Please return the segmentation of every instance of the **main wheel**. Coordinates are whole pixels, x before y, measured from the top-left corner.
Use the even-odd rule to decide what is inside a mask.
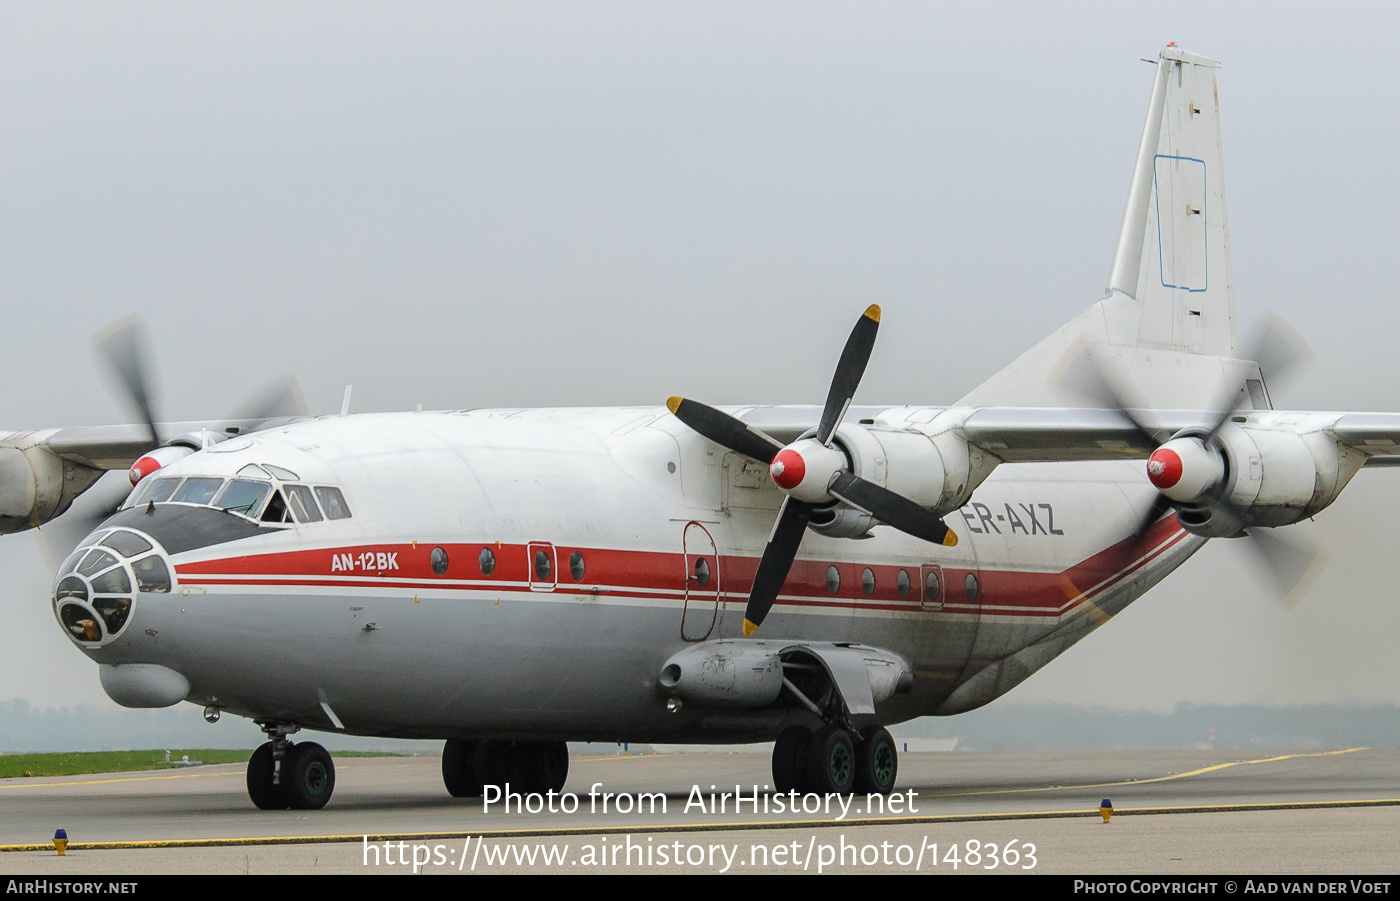
[[[482,741],[478,745],[472,759],[474,771],[484,791],[484,786],[493,785],[498,786],[503,794],[506,784],[511,782],[514,776],[513,768],[514,756],[513,750],[514,742],[504,741]]]
[[[887,795],[891,793],[897,776],[897,746],[885,727],[871,726],[862,730],[855,751],[855,769],[854,788],[857,792]]]
[[[813,734],[803,726],[789,726],[779,735],[774,746],[772,760],[772,770],[775,790],[779,792],[788,792],[803,788],[802,765],[803,750]]]
[[[852,789],[855,772],[855,753],[850,733],[838,726],[827,725],[814,734],[807,744],[803,757],[803,779],[805,791],[822,794],[831,793],[848,794]]]
[[[300,810],[312,810],[324,808],[334,791],[335,776],[333,761],[326,749],[315,742],[305,742],[289,747],[283,762],[280,788],[288,806]]]
[[[569,763],[567,745],[563,742],[515,742],[513,750],[513,764],[510,768],[518,786],[517,790],[523,793],[544,793],[561,791],[567,778]]]
[[[246,781],[248,794],[255,806],[263,810],[272,810],[285,809],[288,805],[278,785],[273,783],[274,765],[272,742],[268,741],[257,748],[251,756],[247,769]]]
[[[442,758],[442,772],[444,783],[450,795],[454,797],[479,797],[483,791],[482,781],[473,762],[479,743],[474,741],[454,740],[446,740]]]

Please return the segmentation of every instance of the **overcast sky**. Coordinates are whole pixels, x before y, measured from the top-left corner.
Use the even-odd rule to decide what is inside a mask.
[[[858,403],[950,403],[1102,294],[1154,71],[1143,61],[1168,41],[1223,61],[1219,79],[1237,306],[1246,323],[1271,308],[1308,337],[1318,357],[1311,371],[1274,400],[1298,408],[1400,410],[1395,360],[1399,84],[1393,62],[1400,6],[1257,5],[969,3],[51,4],[0,4],[0,279],[5,363],[0,429],[131,421],[88,351],[88,337],[116,317],[139,310],[151,326],[163,419],[222,416],[274,375],[294,372],[316,412],[333,412],[350,382],[356,411],[447,407],[658,403],[678,392],[717,403],[820,402],[850,324],[869,302],[885,308],[879,340]],[[1332,567],[1291,613],[1271,602],[1237,549],[1216,541],[1159,588],[1013,693],[1013,699],[1161,708],[1179,701],[1279,703],[1400,702],[1400,553],[1400,470],[1371,470],[1305,530],[1331,548]],[[92,664],[63,637],[48,604],[49,578],[32,535],[0,537],[0,698],[107,705]]]

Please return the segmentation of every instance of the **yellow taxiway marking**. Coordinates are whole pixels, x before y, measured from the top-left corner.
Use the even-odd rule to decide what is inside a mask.
[[[1300,758],[1333,756],[1367,750],[1361,747],[1329,751],[1291,754],[1248,760],[1234,761],[1208,766],[1185,772],[1155,777],[1100,783],[1064,785],[1030,788],[1005,789],[941,794],[930,794],[925,797],[934,798],[963,797],[969,796],[1090,789],[1140,785],[1177,780],[1238,766],[1255,765]]]
[[[294,844],[357,844],[387,841],[414,841],[529,838],[554,836],[571,837],[622,834],[662,834],[737,831],[816,829],[820,828],[950,824],[971,822],[1100,817],[1098,808],[997,812],[917,816],[851,817],[844,820],[743,821],[678,824],[641,824],[600,827],[572,827],[339,835],[309,835],[68,843],[67,851],[118,850]],[[1115,815],[1151,815],[1400,806],[1400,798],[1329,801],[1271,802],[1213,805],[1190,805],[1115,809]],[[53,852],[52,842],[46,843],[0,845],[0,852]]]

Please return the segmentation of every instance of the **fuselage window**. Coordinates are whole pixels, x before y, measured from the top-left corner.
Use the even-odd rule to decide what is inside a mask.
[[[579,582],[583,581],[585,574],[585,563],[582,554],[578,551],[573,551],[570,557],[570,572],[572,577],[575,582]]]
[[[863,593],[867,596],[873,595],[876,587],[876,581],[873,571],[867,567],[862,571],[862,587]]]
[[[195,477],[187,479],[171,499],[174,502],[204,505],[209,503],[222,485],[224,480],[220,478],[205,478]]]
[[[283,486],[289,506],[297,522],[302,523],[318,522],[323,519],[310,488],[304,485],[289,485]]]
[[[941,588],[940,582],[938,576],[935,572],[929,572],[927,576],[924,590],[926,600],[931,603],[936,603],[939,599]]]
[[[966,574],[964,586],[966,597],[969,603],[977,601],[980,591],[980,585],[977,576],[973,573]]]
[[[445,575],[448,569],[449,562],[447,553],[443,547],[433,547],[430,556],[430,561],[431,567],[434,573],[439,576]]]
[[[479,554],[479,566],[483,575],[492,575],[496,566],[496,562],[494,554],[490,548],[483,547]]]
[[[911,590],[911,580],[906,570],[900,569],[897,574],[896,581],[896,586],[898,594],[900,598],[907,598]]]
[[[316,486],[314,492],[327,519],[336,520],[350,518],[351,514],[340,490],[334,487]]]
[[[537,581],[546,582],[550,580],[552,568],[549,555],[543,549],[536,552],[534,559],[534,568]]]
[[[826,582],[829,593],[836,594],[840,588],[840,574],[838,569],[833,565],[829,565],[826,575]]]
[[[225,510],[254,518],[258,515],[272,490],[270,484],[241,479],[237,479],[230,482],[215,501],[215,506]]]
[[[710,567],[708,561],[704,558],[700,558],[696,560],[695,569],[695,579],[700,588],[706,587],[710,580]]]

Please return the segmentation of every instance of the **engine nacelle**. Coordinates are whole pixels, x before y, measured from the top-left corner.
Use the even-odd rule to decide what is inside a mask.
[[[166,466],[195,452],[194,448],[181,444],[163,446],[146,453],[133,464],[128,473],[128,478],[133,486]]]
[[[133,486],[168,465],[193,453],[228,439],[229,434],[205,428],[174,437],[164,445],[145,454],[134,463],[128,473],[129,480]]]
[[[1317,431],[1301,434],[1295,430],[1226,424],[1208,441],[1197,435],[1181,435],[1161,446],[1148,460],[1148,475],[1154,485],[1176,506],[1179,520],[1186,530],[1207,537],[1230,537],[1250,526],[1275,526],[1291,524],[1316,513],[1331,503],[1363,461],[1347,461],[1338,443]]]
[[[42,446],[19,447],[11,445],[0,445],[0,534],[22,531],[48,522],[66,511],[76,497],[97,481],[103,471],[62,460]]]
[[[843,452],[854,475],[879,485],[941,515],[959,507],[971,493],[973,467],[967,442],[952,432],[931,436],[915,431],[845,425],[834,434],[833,445]],[[843,504],[818,510],[812,521],[812,528],[831,537],[860,537],[878,522],[871,515]]]

